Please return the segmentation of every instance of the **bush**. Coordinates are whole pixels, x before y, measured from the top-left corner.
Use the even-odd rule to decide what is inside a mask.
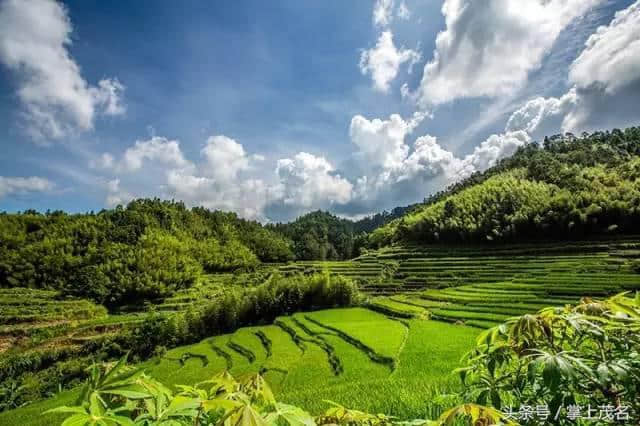
[[[533,406],[547,406],[552,414],[570,406],[615,407],[627,406],[629,419],[637,419],[640,414],[640,341],[640,297],[632,299],[622,294],[601,302],[586,299],[576,306],[561,308],[548,308],[535,315],[524,315],[483,333],[478,339],[479,345],[467,358],[467,366],[458,370],[465,385],[467,400],[474,400],[481,404],[491,403],[495,408]],[[576,424],[563,414],[558,421],[559,424]]]

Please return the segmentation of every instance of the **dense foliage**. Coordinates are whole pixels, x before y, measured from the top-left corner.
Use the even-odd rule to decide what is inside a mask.
[[[278,316],[291,314],[295,312],[343,306],[351,306],[359,303],[360,297],[356,286],[351,280],[338,276],[331,276],[327,274],[304,275],[284,277],[277,274],[264,284],[250,288],[230,288],[213,301],[198,309],[193,309],[182,314],[170,316],[155,315],[150,317],[143,323],[109,342],[108,348],[129,351],[136,357],[147,358],[162,349],[196,342],[206,337],[227,333],[244,326],[270,323]]]
[[[131,202],[128,206],[89,214],[68,215],[62,212],[49,212],[42,214],[32,211],[15,214],[0,214],[0,287],[26,287],[61,290],[65,294],[87,297],[108,305],[116,305],[167,296],[179,289],[193,285],[201,272],[214,272],[253,268],[260,261],[285,261],[293,257],[287,240],[257,223],[240,219],[234,214],[196,208],[189,210],[182,203],[144,199]]]
[[[357,221],[341,218],[327,212],[319,211],[306,214],[289,223],[280,223],[266,226],[292,241],[292,246],[296,259],[303,260],[344,260],[353,258],[359,255],[362,247],[367,243],[366,235],[375,229],[388,223],[406,213],[412,206],[407,207],[398,207],[389,212],[385,211],[377,214],[365,217]]]
[[[577,239],[595,235],[640,232],[640,128],[630,128],[623,131],[599,132],[579,138],[569,135],[547,138],[542,146],[533,143],[519,149],[515,155],[483,173],[475,175],[434,196],[402,218],[376,230],[370,236],[370,243],[375,246],[387,245],[395,241],[440,242],[461,242],[512,241],[526,239]]]
[[[589,417],[606,421],[637,421],[640,414],[640,296],[630,298],[622,294],[601,302],[585,298],[579,305],[562,308],[548,308],[535,315],[524,315],[483,333],[478,339],[479,345],[468,357],[468,366],[459,370],[467,389],[466,397],[483,404],[489,403],[498,409],[519,413],[518,407],[531,407],[546,406],[552,416],[559,414],[554,424],[575,424],[576,419]],[[525,423],[533,418],[518,419]]]
[[[290,239],[293,243],[293,250],[297,259],[304,260],[340,260],[349,259],[356,256],[365,240],[364,234],[357,232],[352,221],[339,218],[327,212],[317,211],[300,217],[290,223],[270,225],[268,227]]]

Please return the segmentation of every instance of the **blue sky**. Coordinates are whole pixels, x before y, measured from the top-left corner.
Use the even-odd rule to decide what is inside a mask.
[[[640,5],[634,1],[580,0],[486,0],[399,0],[302,2],[298,1],[172,2],[125,2],[30,0],[0,0],[0,210],[59,209],[76,212],[112,207],[136,197],[154,196],[184,200],[188,204],[235,211],[243,216],[264,221],[287,220],[318,207],[352,218],[414,202],[475,171],[486,169],[518,147],[549,134],[637,125],[638,115],[633,108],[640,96]]]

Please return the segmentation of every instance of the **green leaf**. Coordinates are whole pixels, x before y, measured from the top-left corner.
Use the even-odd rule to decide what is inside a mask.
[[[283,423],[290,426],[315,426],[315,422],[312,416],[308,413],[300,408],[290,405],[281,403],[277,403],[275,407],[276,411],[267,415],[266,420],[268,423],[281,425]]]
[[[104,376],[101,381],[102,384],[107,383],[109,379],[116,375],[119,371],[119,370],[123,368],[126,363],[128,357],[128,353],[119,359],[119,360]]]
[[[267,424],[261,415],[254,409],[250,405],[246,405],[235,413],[229,418],[231,426],[267,426]]]
[[[102,391],[101,393],[121,396],[126,398],[135,400],[138,399],[143,399],[152,397],[151,393],[141,390],[139,386],[135,388],[131,387],[132,388],[125,388],[109,390]]]
[[[236,401],[223,399],[215,399],[202,402],[202,406],[205,412],[216,411],[222,408],[226,412],[234,410],[242,406],[242,404]]]
[[[56,413],[68,413],[87,414],[86,409],[83,407],[75,406],[77,407],[62,406],[61,407],[57,407],[46,411],[41,414],[45,415],[43,414]]]
[[[170,416],[174,413],[179,413],[185,410],[191,410],[196,409],[200,406],[200,402],[196,399],[184,396],[178,395],[173,398],[170,403],[167,409],[167,412]]]
[[[104,415],[105,411],[105,407],[102,401],[97,392],[92,392],[90,396],[90,400],[89,409],[90,414],[95,417],[100,417]]]
[[[87,424],[91,424],[91,416],[90,416],[86,414],[76,414],[64,420],[61,424],[61,426],[84,426]]]
[[[501,409],[501,399],[498,391],[494,390],[492,391],[491,392],[491,401],[493,406],[498,409]]]

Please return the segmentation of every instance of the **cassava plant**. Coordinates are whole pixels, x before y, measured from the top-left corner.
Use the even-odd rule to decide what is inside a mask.
[[[148,376],[142,371],[125,365],[126,358],[104,368],[96,364],[90,368],[89,377],[75,406],[58,407],[45,413],[66,413],[71,415],[62,422],[62,426],[280,426],[349,425],[385,426],[389,425],[438,426],[509,424],[498,410],[473,404],[466,404],[448,411],[436,421],[418,419],[407,422],[382,414],[371,414],[347,408],[331,401],[325,401],[332,406],[324,414],[315,418],[301,408],[276,401],[272,391],[262,376],[254,374],[238,382],[226,371],[194,386],[178,385],[174,391]]]
[[[620,294],[602,302],[586,298],[576,305],[562,308],[547,308],[534,315],[526,315],[508,320],[505,324],[488,330],[479,336],[477,347],[467,355],[466,366],[457,370],[466,388],[465,400],[474,400],[479,404],[488,404],[511,415],[519,407],[548,407],[548,414],[555,424],[576,424],[585,418],[618,421],[637,419],[640,414],[640,294],[633,298],[626,294]],[[532,423],[539,420],[527,415],[520,423]]]

